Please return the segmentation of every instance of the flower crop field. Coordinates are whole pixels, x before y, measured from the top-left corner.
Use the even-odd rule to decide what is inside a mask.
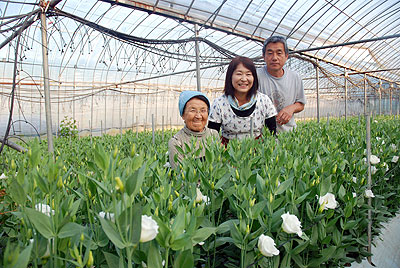
[[[3,151],[0,164],[2,176],[0,183],[0,263],[5,267],[174,267],[179,268],[210,267],[343,267],[368,256],[367,244],[368,209],[372,214],[372,233],[377,236],[381,225],[397,212],[400,202],[400,171],[398,159],[400,152],[400,119],[384,116],[371,119],[371,155],[372,187],[368,190],[367,177],[365,123],[355,118],[318,123],[313,121],[301,123],[295,132],[282,134],[275,138],[267,134],[262,140],[231,141],[226,149],[218,142],[209,142],[204,161],[195,159],[199,152],[186,153],[186,158],[177,171],[165,166],[168,160],[167,143],[173,132],[157,133],[154,146],[151,133],[127,133],[121,136],[108,136],[78,139],[65,137],[56,139],[54,160],[48,155],[46,142],[30,141],[28,153],[23,154],[7,149]]]

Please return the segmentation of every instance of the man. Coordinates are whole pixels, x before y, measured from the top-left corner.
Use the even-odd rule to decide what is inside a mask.
[[[263,47],[263,56],[266,63],[266,66],[257,69],[259,84],[259,88],[260,92],[267,94],[274,104],[278,113],[276,117],[278,132],[289,131],[295,128],[296,124],[294,118],[294,114],[302,111],[306,102],[302,80],[298,74],[284,67],[285,62],[288,58],[288,49],[286,39],[280,36],[272,36],[265,40]]]

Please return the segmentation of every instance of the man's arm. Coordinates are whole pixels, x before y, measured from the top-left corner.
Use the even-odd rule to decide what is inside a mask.
[[[294,104],[287,106],[280,111],[276,117],[276,121],[281,125],[283,125],[289,122],[292,117],[294,113],[296,113],[300,112],[304,110],[304,104],[300,102],[295,102]]]

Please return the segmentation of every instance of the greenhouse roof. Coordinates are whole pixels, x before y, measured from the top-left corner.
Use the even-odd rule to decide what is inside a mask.
[[[167,84],[182,84],[185,79],[195,83],[195,40],[200,42],[200,61],[202,70],[214,68],[209,72],[203,71],[201,79],[210,79],[206,86],[213,87],[212,79],[221,79],[224,67],[236,54],[253,58],[258,64],[262,64],[261,51],[263,40],[272,35],[286,36],[291,54],[303,59],[319,60],[332,65],[335,71],[347,68],[349,72],[364,73],[391,83],[400,81],[400,2],[396,0],[379,1],[343,0],[293,0],[289,1],[269,0],[178,0],[104,0],[100,1],[54,0],[41,5],[47,13],[50,65],[57,69],[54,79],[67,76],[67,68],[79,69],[89,70],[93,80],[122,83],[139,82],[175,74],[188,74],[178,81],[166,81]],[[22,31],[20,61],[31,65],[40,64],[42,60],[39,11],[41,10],[39,1],[0,1],[1,22],[0,56],[5,63],[13,62],[18,30]],[[86,79],[74,73],[74,81]],[[121,76],[114,73],[121,72]]]

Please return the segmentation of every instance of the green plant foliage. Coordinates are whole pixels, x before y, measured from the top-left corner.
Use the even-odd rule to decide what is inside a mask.
[[[71,117],[65,116],[63,120],[61,122],[59,127],[59,131],[58,135],[62,137],[70,137],[74,138],[78,136],[77,121]]]
[[[400,167],[392,158],[400,155],[400,126],[399,119],[383,116],[371,121],[372,153],[381,160],[376,164],[371,187],[375,197],[370,199],[365,196],[367,180],[365,125],[356,118],[326,122],[301,122],[295,131],[275,137],[266,132],[262,140],[231,141],[226,148],[217,141],[209,141],[204,161],[196,159],[200,151],[191,152],[189,144],[185,150],[186,156],[176,171],[164,166],[168,160],[167,141],[175,132],[156,133],[154,145],[151,134],[128,132],[120,136],[108,136],[74,139],[70,138],[76,122],[67,120],[64,126],[65,134],[54,140],[55,148],[54,156],[47,154],[47,144],[32,140],[27,154],[20,154],[5,148],[0,166],[11,167],[3,171],[7,179],[0,180],[0,188],[6,193],[0,197],[0,244],[0,260],[5,267],[206,267],[340,267],[368,256],[367,215],[370,208],[373,216],[373,235],[379,234],[381,225],[397,212],[400,199]],[[281,216],[287,213],[296,216],[301,224],[302,235],[283,232]],[[263,256],[258,248],[258,239],[263,234],[272,238],[280,254],[270,257]],[[143,214],[151,217],[159,227],[156,238],[141,243],[141,236],[146,227],[142,223]],[[337,203],[336,208],[328,208],[328,203],[319,204],[319,198],[328,193],[333,194]]]

